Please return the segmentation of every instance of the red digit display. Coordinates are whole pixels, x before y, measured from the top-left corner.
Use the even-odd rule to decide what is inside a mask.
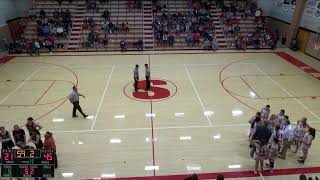
[[[8,161],[12,161],[13,159],[13,153],[5,153],[5,160]]]
[[[51,161],[53,159],[52,154],[53,153],[46,153],[45,152],[44,157],[47,161]]]
[[[27,168],[24,169],[24,174],[27,175],[29,175],[29,169]]]

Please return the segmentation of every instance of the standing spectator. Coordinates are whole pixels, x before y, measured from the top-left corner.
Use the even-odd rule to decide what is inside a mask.
[[[84,99],[85,97],[85,96],[79,93],[77,87],[75,86],[73,86],[73,90],[71,94],[69,96],[69,100],[73,105],[72,117],[79,117],[76,114],[76,110],[77,110],[82,114],[84,118],[88,117],[88,115],[87,115],[83,112],[81,107],[79,103],[79,96],[83,97]]]
[[[15,142],[16,146],[19,143],[26,143],[26,138],[25,131],[18,126],[19,125],[14,125],[14,130],[12,132],[13,138]]]
[[[56,150],[56,146],[55,141],[51,132],[46,132],[46,134],[44,136],[45,138],[43,146],[43,149]],[[55,168],[59,167],[58,166],[58,163],[57,156],[55,153]]]
[[[9,132],[5,130],[5,127],[1,126],[0,129],[0,140],[2,144],[2,149],[10,149],[14,147],[14,144],[12,140],[11,136]]]
[[[301,158],[300,156],[298,160],[297,160],[300,164],[304,164],[305,161],[307,157],[308,153],[309,150],[312,144],[312,142],[315,138],[315,136],[316,130],[313,128],[309,128],[308,132],[305,135],[303,139],[302,146],[303,155]]]

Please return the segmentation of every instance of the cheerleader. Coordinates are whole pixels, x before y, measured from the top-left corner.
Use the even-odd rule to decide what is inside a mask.
[[[2,149],[10,149],[14,147],[14,144],[12,140],[11,136],[9,132],[5,130],[5,127],[1,126],[0,129],[0,140],[2,144]]]
[[[304,163],[307,157],[308,153],[309,150],[312,144],[312,142],[315,138],[315,136],[316,130],[313,128],[309,128],[308,132],[305,134],[303,139],[301,148],[303,152],[303,156],[302,157],[301,155],[297,161],[301,164],[305,164]]]
[[[255,163],[254,175],[255,174],[257,174],[259,165],[260,163],[260,172],[263,172],[263,165],[264,159],[266,159],[268,152],[268,150],[267,141],[263,139],[264,140],[258,141],[259,140],[254,140],[253,143],[256,148],[254,155]]]
[[[269,161],[269,168],[270,166],[269,172],[271,173],[273,172],[274,164],[274,163],[278,156],[280,149],[279,142],[278,138],[274,138],[271,144],[267,145],[269,146],[269,149],[267,157]]]
[[[294,134],[294,140],[293,138],[295,145],[295,150],[292,152],[296,153],[297,153],[297,152],[300,147],[302,143],[303,138],[305,134],[305,129],[304,129],[302,121],[298,121],[296,127],[293,132]]]

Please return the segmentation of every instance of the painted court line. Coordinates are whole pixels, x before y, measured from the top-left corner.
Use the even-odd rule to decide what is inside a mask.
[[[255,65],[259,71],[265,75],[267,77],[275,84],[280,88],[287,94],[291,97],[295,97],[291,94],[284,88],[278,83],[274,80],[268,75],[256,64]],[[320,120],[320,117],[318,116],[313,112],[306,106],[300,101],[296,98],[292,98],[305,109],[308,111],[315,117],[319,120]]]
[[[150,130],[153,128],[125,128],[121,129],[106,129],[96,130],[98,129],[90,130],[75,130],[57,131],[53,131],[51,132],[58,133],[77,133],[94,132],[109,132],[126,131],[133,131],[146,130]],[[225,124],[227,125],[221,125],[203,126],[180,126],[162,127],[155,127],[154,130],[160,130],[177,129],[186,129],[203,128],[210,128],[227,127],[237,127],[250,126],[247,124],[229,124],[231,125]]]
[[[35,70],[31,75],[21,82],[21,84],[17,87],[3,99],[0,103],[0,105],[8,99],[6,98],[8,98],[19,89],[24,85],[26,81],[30,80],[40,69],[39,67],[39,69]]]
[[[101,107],[107,91],[112,75],[114,70],[115,66],[113,66],[111,71],[109,75],[109,77],[106,84],[104,91],[99,104],[96,114],[94,118],[94,120],[91,127],[91,130],[93,130],[95,124],[100,111]]]
[[[212,124],[210,119],[208,113],[205,113],[206,112],[207,112],[206,108],[204,106],[197,90],[192,79],[190,74],[186,65],[184,65],[185,69],[186,72],[193,87],[198,99],[201,106],[202,106],[203,112],[205,115],[209,123],[210,127],[212,127]]]

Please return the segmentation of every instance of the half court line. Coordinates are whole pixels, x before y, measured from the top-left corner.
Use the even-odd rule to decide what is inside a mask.
[[[8,99],[6,98],[8,98],[19,89],[24,85],[26,81],[30,80],[40,69],[39,67],[37,70],[36,68],[36,70],[32,72],[32,74],[28,76],[25,80],[24,79],[18,87],[17,87],[3,99],[0,103],[0,105]]]
[[[192,85],[194,90],[196,94],[200,104],[203,110],[203,112],[205,115],[209,123],[210,127],[212,127],[212,124],[210,119],[208,113],[206,113],[207,111],[203,104],[203,103],[195,86],[190,74],[186,65],[184,65],[185,69],[186,72]]]
[[[91,127],[91,130],[93,130],[95,124],[101,108],[102,104],[106,94],[107,90],[109,86],[110,81],[114,70],[115,66],[112,66],[112,69],[109,75],[109,77],[106,84],[104,91],[99,104],[96,114],[94,118],[94,120]]]
[[[295,97],[290,93],[278,83],[274,80],[268,75],[256,64],[255,65],[260,72],[262,73],[276,85],[280,88],[287,94],[291,97]],[[308,111],[315,117],[319,120],[320,120],[320,117],[318,116],[305,105],[300,101],[296,98],[292,98],[305,109]]]

